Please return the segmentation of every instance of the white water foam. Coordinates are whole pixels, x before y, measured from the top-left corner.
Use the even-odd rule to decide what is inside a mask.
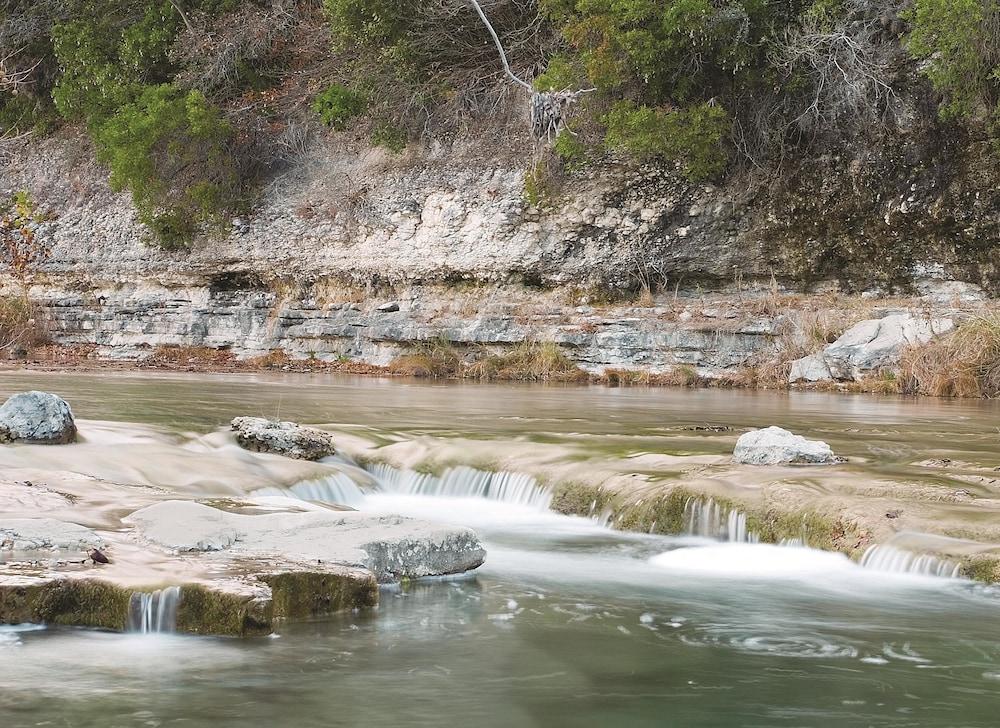
[[[146,592],[135,592],[130,598],[129,631],[145,634],[150,633],[171,633],[175,631],[177,613],[181,592],[180,587],[174,586],[150,593]]]
[[[819,575],[829,575],[834,572],[847,572],[857,568],[846,556],[837,553],[805,548],[799,548],[766,544],[719,544],[709,546],[682,548],[671,550],[651,558],[650,563],[656,567],[675,572],[691,573],[706,576],[748,578],[815,577]]]
[[[551,494],[549,490],[541,486],[535,478],[527,474],[507,472],[490,472],[462,466],[447,469],[439,476],[394,468],[384,464],[374,464],[367,469],[377,481],[377,490],[383,493],[460,498],[480,498],[543,510],[547,509],[551,501]]]
[[[922,554],[909,551],[892,546],[883,544],[869,547],[865,552],[860,562],[861,567],[878,571],[948,578],[957,578],[960,574],[960,568],[957,563],[927,554]]]

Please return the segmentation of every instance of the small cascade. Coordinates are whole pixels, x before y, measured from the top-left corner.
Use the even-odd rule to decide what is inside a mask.
[[[685,533],[689,535],[739,543],[759,543],[758,535],[748,530],[746,514],[736,509],[728,509],[710,498],[691,498],[685,503],[684,514],[684,523]]]
[[[344,473],[336,473],[316,480],[300,482],[290,487],[290,491],[303,500],[311,500],[350,506],[357,506],[364,500],[364,495],[355,482],[350,476]]]
[[[142,633],[171,633],[175,631],[177,614],[181,591],[180,587],[174,586],[150,593],[146,592],[137,592],[132,594],[130,602],[128,631]]]
[[[960,574],[960,568],[957,563],[931,555],[912,552],[889,545],[874,545],[867,549],[861,559],[860,565],[865,568],[887,572],[902,573],[949,578],[957,578]]]
[[[296,498],[303,500],[357,507],[363,502],[364,495],[352,477],[345,473],[335,473],[318,479],[296,483],[289,488],[269,487],[257,489],[252,494],[256,496],[280,496]]]
[[[367,469],[378,482],[378,490],[382,492],[415,495],[482,498],[542,509],[548,508],[552,494],[539,484],[535,478],[529,475],[509,472],[490,472],[462,466],[447,469],[439,476],[408,470],[401,470],[385,464],[374,464]]]

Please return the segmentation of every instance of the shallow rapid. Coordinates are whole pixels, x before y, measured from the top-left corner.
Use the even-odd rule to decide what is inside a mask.
[[[705,499],[687,505],[688,533],[672,537],[614,531],[599,519],[554,514],[539,482],[515,474],[486,477],[467,469],[434,476],[342,461],[336,474],[273,471],[273,482],[222,444],[206,445],[193,465],[171,460],[174,447],[194,452],[188,432],[209,433],[243,410],[251,390],[263,409],[280,400],[283,418],[339,422],[389,443],[459,436],[484,442],[596,435],[602,440],[644,437],[643,450],[658,437],[656,422],[688,407],[676,392],[638,392],[511,387],[506,410],[496,405],[497,387],[482,395],[368,380],[320,382],[307,397],[290,383],[201,377],[172,384],[171,380],[64,375],[42,383],[79,403],[77,415],[140,431],[137,420],[165,429],[136,445],[162,468],[177,463],[174,472],[135,467],[136,475],[165,487],[216,494],[234,490],[220,464],[215,486],[184,474],[207,456],[224,459],[253,495],[338,503],[369,512],[411,515],[473,527],[488,547],[487,563],[475,573],[384,588],[380,608],[309,623],[283,624],[271,638],[239,640],[178,636],[159,628],[165,596],[137,596],[138,630],[123,634],[30,626],[0,627],[0,723],[5,728],[45,725],[100,726],[450,725],[489,726],[994,726],[1000,705],[1000,590],[953,577],[947,568],[923,562],[914,574],[890,551],[872,555],[863,566],[837,554],[790,545],[755,544],[744,519]],[[877,400],[823,397],[751,407],[739,397],[697,394],[699,411],[689,421],[755,422],[785,409],[789,419],[808,415],[839,436],[838,451],[851,452],[849,430],[861,423],[895,434],[856,446],[891,451],[877,468],[899,468],[917,455],[901,451],[934,441],[932,410],[890,399],[881,415]],[[80,469],[124,470],[82,447]],[[535,417],[515,428],[506,416],[529,416],[524,391],[533,392]],[[426,412],[427,396],[448,403],[449,417]],[[0,377],[7,391],[23,387],[23,375]],[[983,441],[970,434],[965,459],[975,458]],[[113,393],[134,392],[136,406],[126,409]],[[997,411],[988,407],[977,411],[985,424]],[[957,426],[977,431],[967,416]]]

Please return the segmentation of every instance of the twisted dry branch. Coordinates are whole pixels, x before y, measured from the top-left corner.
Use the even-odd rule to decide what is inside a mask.
[[[537,92],[531,84],[518,77],[512,70],[505,50],[496,31],[477,0],[469,0],[481,20],[486,27],[497,49],[505,74],[515,83],[528,91],[530,95],[529,105],[532,133],[537,140],[544,137],[548,140],[559,133],[564,126],[568,115],[569,108],[578,101],[581,95],[594,91],[596,89],[570,90],[547,92]]]

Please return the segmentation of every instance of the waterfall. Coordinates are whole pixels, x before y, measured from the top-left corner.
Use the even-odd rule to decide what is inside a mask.
[[[378,482],[377,489],[382,492],[415,495],[459,497],[472,497],[506,502],[541,509],[548,508],[552,494],[530,475],[510,472],[490,472],[462,466],[447,469],[439,476],[408,470],[400,470],[384,464],[374,464],[367,469]]]
[[[177,612],[181,592],[180,587],[173,586],[152,592],[136,592],[132,594],[130,601],[128,631],[142,633],[171,633],[175,631]]]
[[[686,534],[737,543],[759,543],[758,535],[748,530],[746,514],[739,510],[725,508],[711,498],[704,499],[691,497],[686,501],[684,511],[684,526]]]
[[[960,569],[957,563],[930,555],[912,552],[889,545],[874,545],[867,549],[859,562],[862,567],[880,571],[952,578],[958,577]]]
[[[355,507],[359,506],[364,499],[364,495],[352,478],[347,473],[335,473],[318,479],[296,483],[289,488],[266,487],[253,491],[254,496],[282,496],[298,498],[302,500],[316,501]]]

